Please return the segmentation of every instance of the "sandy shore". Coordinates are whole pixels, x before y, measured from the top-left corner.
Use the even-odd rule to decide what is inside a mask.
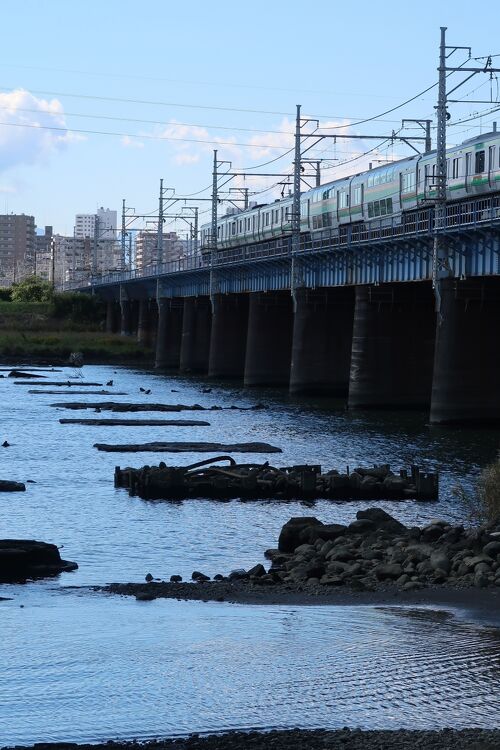
[[[387,585],[375,591],[355,591],[346,587],[336,588],[321,586],[264,585],[242,580],[230,581],[218,581],[173,583],[169,582],[129,583],[115,583],[95,589],[109,593],[135,597],[145,602],[158,598],[203,601],[211,601],[258,605],[325,605],[420,606],[430,606],[435,609],[452,607],[466,612],[469,619],[482,624],[500,626],[500,589],[456,588],[441,586],[428,587],[417,591],[402,591],[395,585]]]
[[[497,750],[500,746],[500,730],[481,730],[477,729],[428,731],[398,730],[390,731],[366,731],[345,729],[334,731],[317,730],[311,731],[294,729],[268,732],[232,732],[219,735],[199,736],[193,735],[186,739],[166,740],[158,740],[147,743],[108,742],[100,745],[79,745],[67,743],[39,744],[32,746],[38,750],[98,750],[102,748],[109,750],[418,750],[480,750]]]

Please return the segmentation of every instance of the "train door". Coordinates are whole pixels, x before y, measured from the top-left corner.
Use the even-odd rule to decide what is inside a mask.
[[[469,190],[471,179],[472,152],[467,152],[465,155],[465,189],[467,193]]]
[[[490,187],[494,187],[495,179],[495,165],[496,151],[496,147],[497,146],[493,145],[489,147],[488,154],[488,183]]]

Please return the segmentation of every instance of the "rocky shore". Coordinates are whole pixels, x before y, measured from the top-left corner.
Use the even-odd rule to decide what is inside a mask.
[[[276,549],[267,550],[264,555],[272,561],[268,569],[260,563],[248,570],[234,570],[227,575],[217,574],[212,581],[203,571],[193,571],[192,582],[183,582],[180,575],[172,575],[169,581],[159,581],[149,572],[144,583],[115,583],[103,588],[107,592],[135,596],[139,599],[171,598],[224,601],[247,603],[395,603],[447,602],[460,605],[471,601],[488,606],[498,613],[500,600],[500,523],[474,528],[467,528],[437,520],[424,527],[407,527],[379,507],[357,512],[356,520],[348,525],[324,524],[315,517],[292,518],[282,528]]]
[[[124,750],[418,750],[481,750],[497,750],[500,745],[500,730],[483,730],[479,729],[423,731],[407,730],[379,731],[364,731],[355,729],[327,730],[304,730],[294,729],[265,732],[230,732],[218,735],[199,736],[194,734],[186,738],[153,741],[145,743],[133,742],[109,742],[99,745],[79,745],[72,743],[40,743],[34,746],[37,750]],[[16,745],[16,750],[22,749]]]

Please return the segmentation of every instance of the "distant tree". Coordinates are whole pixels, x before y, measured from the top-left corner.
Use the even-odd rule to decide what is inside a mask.
[[[15,302],[51,302],[54,294],[52,286],[49,282],[43,280],[35,276],[31,276],[12,286],[11,299]]]

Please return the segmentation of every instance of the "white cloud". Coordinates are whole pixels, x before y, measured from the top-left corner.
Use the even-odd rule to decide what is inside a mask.
[[[121,138],[121,144],[125,147],[139,149],[143,149],[145,144],[141,141],[135,138],[126,135]]]
[[[48,157],[52,153],[65,147],[69,144],[86,139],[80,134],[74,133],[67,129],[62,104],[56,99],[47,100],[36,97],[26,90],[20,89],[0,94],[0,172],[20,164],[33,164]]]

